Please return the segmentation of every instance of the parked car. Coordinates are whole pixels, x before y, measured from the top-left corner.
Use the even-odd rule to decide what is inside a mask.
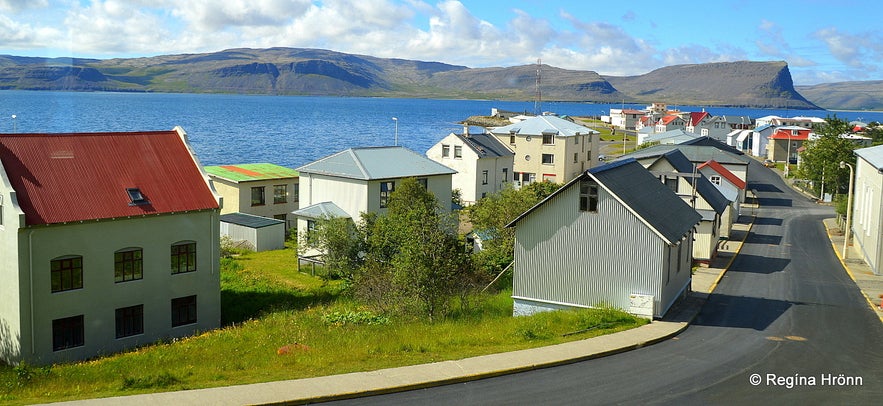
[[[774,167],[777,165],[771,160],[767,159],[763,161],[763,165],[767,167]]]

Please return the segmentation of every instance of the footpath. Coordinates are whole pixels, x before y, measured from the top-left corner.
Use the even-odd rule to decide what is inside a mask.
[[[720,243],[718,255],[707,267],[699,267],[693,275],[692,290],[687,297],[672,308],[664,318],[638,328],[584,340],[533,349],[481,356],[449,361],[330,376],[244,385],[76,401],[68,404],[109,405],[126,404],[135,406],[160,404],[191,405],[302,404],[361,397],[463,382],[598,358],[639,348],[672,338],[686,329],[699,312],[739,252],[753,225],[753,215],[742,215],[733,228],[730,238]],[[883,312],[878,306],[883,294],[883,277],[874,275],[862,260],[850,258],[844,261],[841,253],[843,237],[834,219],[826,219],[825,224],[834,249],[850,276],[857,284],[882,322]],[[743,213],[753,213],[756,206],[743,205]]]

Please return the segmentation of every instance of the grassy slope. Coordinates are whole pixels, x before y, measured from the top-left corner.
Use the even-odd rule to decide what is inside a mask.
[[[11,403],[34,403],[243,384],[335,374],[446,360],[547,345],[609,333],[639,326],[646,322],[614,310],[595,310],[548,313],[531,317],[511,318],[512,302],[507,292],[481,298],[480,308],[431,325],[418,320],[391,320],[386,324],[357,323],[366,310],[337,294],[338,286],[295,271],[294,249],[247,254],[227,263],[222,271],[222,296],[225,327],[181,340],[159,343],[129,352],[81,363],[55,365],[47,368],[27,367],[0,367],[0,401]],[[562,334],[602,324],[610,327],[564,338]],[[334,315],[345,315],[336,322],[326,321]],[[371,320],[384,320],[380,317],[367,317]]]

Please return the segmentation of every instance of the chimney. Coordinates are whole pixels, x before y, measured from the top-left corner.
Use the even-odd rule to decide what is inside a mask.
[[[465,136],[468,136],[469,134],[469,128],[468,124],[464,124],[463,127],[463,133],[461,133]]]

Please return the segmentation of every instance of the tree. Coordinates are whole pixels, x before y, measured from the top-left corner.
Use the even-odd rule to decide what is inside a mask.
[[[443,210],[435,197],[414,179],[410,178],[402,180],[390,197],[387,214],[378,216],[367,236],[368,247],[365,262],[356,284],[360,296],[383,310],[396,310],[403,313],[417,312],[426,316],[431,320],[445,317],[449,312],[452,297],[460,295],[477,285],[469,258],[456,234],[456,220],[450,212]]]
[[[849,179],[849,168],[841,169],[838,164],[842,161],[855,165],[856,159],[853,152],[855,145],[850,141],[840,136],[849,132],[850,128],[848,123],[840,119],[835,116],[826,118],[826,123],[815,132],[819,137],[804,144],[805,149],[801,154],[801,165],[798,171],[798,176],[813,182],[815,192],[819,193],[824,182],[824,190],[831,190],[840,193],[846,193]]]
[[[341,217],[320,219],[316,221],[314,228],[301,237],[298,246],[302,253],[306,248],[321,252],[326,269],[325,278],[342,279],[350,283],[353,282],[357,270],[361,267],[364,257],[367,230],[366,225],[370,223],[370,219],[364,215],[362,221],[358,226],[352,219]]]
[[[483,250],[476,255],[475,262],[486,273],[495,275],[513,260],[514,235],[514,229],[505,227],[510,222],[561,187],[561,184],[546,182],[535,182],[519,189],[508,187],[500,191],[489,195],[468,207],[467,212],[474,229],[491,236],[487,241],[483,241]]]

